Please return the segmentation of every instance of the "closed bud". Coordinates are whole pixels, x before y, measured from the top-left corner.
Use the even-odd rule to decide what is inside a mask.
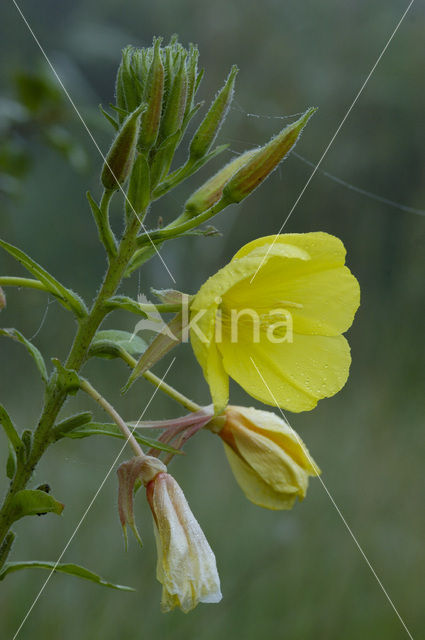
[[[130,45],[123,50],[121,63],[117,73],[116,86],[116,104],[120,112],[120,123],[124,120],[125,116],[122,112],[131,113],[142,103],[142,95],[141,84],[135,80],[135,75],[133,67],[133,57],[136,50]]]
[[[194,99],[197,87],[198,75],[198,64],[199,52],[196,46],[190,43],[189,52],[187,67],[187,96],[185,117],[187,116],[194,105]]]
[[[141,124],[138,147],[142,150],[148,150],[155,144],[158,134],[161,116],[164,88],[164,69],[161,57],[160,47],[161,39],[157,38],[154,43],[153,59],[147,77],[144,93],[144,101],[147,107],[141,118]]]
[[[187,95],[187,81],[186,62],[187,52],[181,48],[174,63],[174,67],[176,71],[166,99],[165,109],[161,124],[160,134],[161,140],[165,139],[179,131],[182,124],[185,112]],[[167,71],[170,75],[170,68],[171,64],[169,62]]]
[[[223,441],[227,457],[235,477],[248,499],[260,506],[275,510],[292,508],[297,497],[301,500],[305,497],[308,485],[309,476],[316,476],[321,472],[309,454],[304,444],[292,428],[282,419],[271,412],[236,406],[228,406],[224,413],[225,419],[224,426],[222,421],[211,425],[211,430],[217,432]]]
[[[193,217],[205,211],[211,207],[221,199],[225,185],[231,178],[256,152],[256,150],[250,150],[238,156],[233,160],[227,164],[191,195],[185,205],[185,209],[186,217]]]
[[[126,203],[126,208],[127,216],[131,216],[132,213],[140,214],[144,214],[150,202],[150,173],[149,166],[146,159],[142,154],[138,154],[133,166],[128,187]]]
[[[0,287],[0,310],[6,307],[6,297],[3,290]]]
[[[112,190],[118,189],[126,180],[131,170],[134,158],[139,131],[140,114],[145,110],[145,105],[141,105],[129,115],[122,125],[107,155],[101,174],[101,181],[105,189]]]
[[[309,108],[300,119],[285,128],[265,145],[257,150],[250,160],[241,168],[227,184],[223,191],[223,197],[230,203],[237,203],[241,201],[256,189],[275,169],[289,152],[295,145],[304,127],[309,119],[316,110],[316,108]]]
[[[195,134],[190,144],[189,152],[191,161],[198,160],[206,155],[210,149],[224,121],[233,98],[234,86],[238,68],[234,65],[231,70],[224,86],[219,92],[215,98],[207,114]]]

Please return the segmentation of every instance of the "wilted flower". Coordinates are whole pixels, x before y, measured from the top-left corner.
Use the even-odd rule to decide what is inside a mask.
[[[292,508],[297,496],[301,501],[306,495],[309,476],[314,476],[320,473],[300,438],[283,419],[271,412],[236,406],[227,406],[224,425],[218,432],[223,441],[227,457],[236,479],[248,499],[260,506],[275,510]]]
[[[163,611],[167,612],[178,606],[185,612],[192,610],[199,602],[212,603],[221,601],[220,583],[214,555],[177,482],[166,471],[166,466],[157,458],[149,456],[138,456],[122,464],[118,469],[119,485],[119,513],[121,522],[126,536],[126,524],[130,525],[139,541],[141,541],[135,525],[133,510],[133,498],[135,489],[141,481],[146,486],[147,496],[153,515],[158,556],[157,565],[157,578],[163,586],[161,605]]]
[[[341,241],[336,237],[320,232],[301,234],[286,234],[260,238],[241,248],[231,262],[206,281],[195,296],[191,305],[191,343],[209,385],[216,411],[221,413],[227,405],[229,393],[229,375],[238,382],[250,395],[266,404],[275,404],[295,412],[309,410],[315,407],[319,399],[333,395],[341,389],[347,380],[351,359],[349,346],[342,334],[350,327],[359,304],[360,294],[358,282],[344,264],[346,251]]]
[[[158,553],[157,578],[163,586],[161,605],[164,612],[169,611],[178,606],[185,612],[190,612],[199,602],[214,603],[221,601],[220,583],[214,555],[197,521],[192,513],[181,489],[173,477],[166,473],[160,473],[147,485],[147,496],[154,518],[154,527]]]
[[[0,286],[0,310],[3,309],[6,305],[6,297],[3,291]]]

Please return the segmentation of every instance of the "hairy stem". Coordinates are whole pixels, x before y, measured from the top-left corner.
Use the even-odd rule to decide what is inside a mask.
[[[101,288],[88,315],[81,320],[69,356],[65,365],[67,369],[79,370],[85,360],[92,340],[98,328],[109,311],[106,301],[114,295],[120,283],[126,268],[136,248],[136,238],[139,228],[139,222],[135,219],[129,223],[123,236],[116,255],[111,260]],[[0,545],[5,538],[12,522],[11,506],[13,497],[18,491],[26,487],[36,466],[50,443],[51,430],[62,407],[67,397],[67,391],[60,387],[57,379],[53,376],[47,388],[44,407],[34,435],[32,448],[27,460],[18,462],[15,474],[0,510]]]
[[[81,389],[89,395],[110,415],[121,431],[129,444],[130,444],[137,456],[143,456],[145,455],[141,448],[134,437],[131,430],[130,430],[125,422],[111,404],[86,380],[82,379],[81,382]]]

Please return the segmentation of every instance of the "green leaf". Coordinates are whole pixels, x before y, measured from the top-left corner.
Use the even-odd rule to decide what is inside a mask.
[[[106,424],[93,422],[82,426],[68,432],[65,432],[61,435],[73,439],[77,439],[89,437],[95,435],[101,435],[123,439],[125,439],[118,427],[115,423],[108,423]],[[136,429],[131,428],[133,435],[137,442],[141,445],[175,454],[182,454],[182,452],[153,438],[142,436],[138,433]]]
[[[157,255],[163,242],[155,244],[150,243],[146,246],[142,247],[135,252],[124,274],[124,277],[128,277],[137,269],[153,257]]]
[[[4,430],[10,442],[14,449],[17,453],[21,451],[22,447],[22,442],[7,412],[4,407],[0,404],[0,424],[2,424]]]
[[[148,345],[142,338],[129,332],[118,330],[104,330],[96,333],[89,351],[89,355],[108,358],[121,357],[121,350],[123,349],[131,355],[138,355],[144,352]]]
[[[56,440],[64,436],[68,432],[85,424],[91,421],[92,416],[92,412],[82,412],[65,419],[57,424],[52,431],[53,440]]]
[[[125,296],[115,296],[108,299],[106,304],[109,308],[114,309],[116,308],[121,309],[147,317],[147,314],[141,308],[139,302],[129,297]]]
[[[26,516],[39,515],[49,512],[55,513],[59,515],[63,512],[64,505],[54,499],[54,498],[44,491],[38,490],[28,490],[24,489],[17,492],[13,497],[11,503],[11,511],[13,522]]]
[[[93,572],[79,565],[70,563],[62,564],[58,564],[52,561],[29,561],[27,562],[17,562],[7,563],[4,569],[0,574],[0,581],[4,579],[9,574],[24,569],[39,569],[39,568],[75,576],[83,579],[91,581],[103,586],[124,591],[135,591],[135,589],[127,586],[111,583],[101,577]]]
[[[7,459],[6,468],[6,474],[9,479],[13,479],[14,476],[16,471],[17,461],[16,453],[10,441],[11,440],[8,440],[8,444],[9,454]]]
[[[38,348],[34,345],[17,330],[12,328],[10,329],[0,329],[0,335],[13,339],[19,342],[24,345],[28,352],[34,360],[42,378],[43,382],[47,384],[48,380],[48,375],[46,366],[43,357],[40,352]]]
[[[64,367],[60,361],[56,358],[52,358],[52,361],[56,369],[57,381],[58,386],[63,390],[70,394],[75,394],[80,388],[80,378],[75,370],[68,369]]]
[[[79,317],[83,317],[87,315],[87,309],[81,298],[76,294],[65,287],[41,266],[21,250],[13,245],[0,239],[0,247],[2,247],[39,280],[48,287],[49,291],[58,298],[61,303],[67,308],[71,310]]]

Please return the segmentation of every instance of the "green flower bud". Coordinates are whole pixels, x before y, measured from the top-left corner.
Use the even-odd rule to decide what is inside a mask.
[[[160,124],[164,89],[164,69],[161,57],[160,47],[161,39],[157,38],[154,42],[154,49],[152,62],[147,77],[144,93],[144,102],[146,102],[147,108],[141,118],[141,125],[138,145],[140,149],[147,150],[151,148],[155,143],[157,138]]]
[[[191,195],[185,205],[185,213],[190,215],[185,217],[193,217],[205,211],[211,207],[221,199],[224,188],[226,184],[237,171],[246,164],[251,157],[256,153],[255,149],[246,152],[238,156],[233,160],[227,164]]]
[[[178,131],[182,124],[186,108],[187,90],[187,81],[186,62],[187,52],[182,49],[177,54],[174,62],[174,66],[177,70],[173,79],[169,94],[166,98],[165,109],[161,124],[160,135],[161,140],[164,140]],[[170,74],[170,66],[168,63],[167,68],[167,73]]]
[[[194,99],[197,87],[198,72],[197,67],[198,62],[199,52],[196,46],[190,43],[189,49],[189,53],[187,65],[187,96],[185,118],[189,114],[192,109],[194,105]]]
[[[146,159],[143,154],[138,154],[133,166],[129,182],[126,204],[126,212],[129,217],[134,211],[137,215],[144,214],[150,202],[150,183],[149,166]]]
[[[142,95],[141,84],[136,80],[134,71],[132,65],[133,56],[135,51],[134,47],[129,45],[122,51],[122,60],[117,74],[116,85],[116,106],[121,110],[130,113],[136,109],[142,103]],[[120,113],[120,123],[124,120],[125,116]]]
[[[274,170],[288,153],[295,145],[304,127],[309,119],[316,110],[316,108],[309,108],[300,119],[285,128],[265,145],[259,149],[252,157],[229,181],[223,189],[223,197],[230,203],[237,203],[241,201],[256,189]]]
[[[120,185],[124,183],[131,171],[139,132],[140,114],[146,109],[145,105],[141,105],[129,115],[122,125],[107,155],[101,174],[101,181],[105,189],[112,190],[118,189]]]
[[[231,70],[224,86],[217,94],[207,114],[195,134],[190,144],[189,152],[190,154],[190,160],[195,161],[203,157],[210,149],[225,119],[233,97],[234,87],[236,76],[238,72],[238,68],[234,65]]]

